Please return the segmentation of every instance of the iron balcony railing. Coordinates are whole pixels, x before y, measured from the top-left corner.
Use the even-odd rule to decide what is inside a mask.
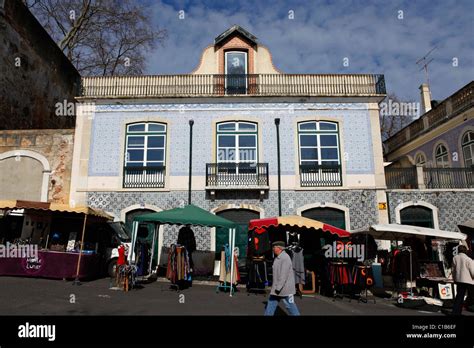
[[[214,188],[257,188],[268,187],[269,181],[268,163],[206,163],[206,186]]]
[[[474,188],[474,167],[469,168],[423,168],[424,174],[424,180],[426,188],[433,189],[441,189],[464,188]]]
[[[124,167],[123,184],[123,188],[164,188],[165,184],[165,166],[152,166],[144,167],[127,166]]]
[[[201,97],[239,95],[264,96],[376,96],[386,94],[384,75],[372,74],[256,74],[234,75],[212,74],[188,74],[184,75],[125,76],[97,77],[86,77],[82,78],[81,96],[91,98],[125,98],[148,97]]]
[[[418,189],[417,173],[416,166],[412,167],[404,168],[393,168],[389,167],[385,168],[386,185],[388,189]]]
[[[342,186],[342,171],[340,165],[300,165],[300,183],[301,187],[327,187]]]

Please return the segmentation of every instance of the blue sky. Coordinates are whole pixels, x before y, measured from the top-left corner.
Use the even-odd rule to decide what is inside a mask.
[[[434,59],[429,66],[430,85],[433,99],[443,99],[474,79],[474,0],[402,1],[354,1],[346,0],[324,1],[268,1],[264,0],[244,1],[191,1],[177,0],[149,1],[154,23],[168,30],[168,38],[163,46],[159,46],[149,55],[147,73],[152,74],[189,73],[197,66],[203,49],[212,44],[215,37],[234,24],[240,25],[256,36],[259,42],[270,49],[275,66],[286,73],[384,73],[388,91],[394,93],[403,98],[418,101],[419,97],[419,85],[426,79],[416,61],[436,46],[430,57]],[[349,67],[342,66],[344,57],[349,58]],[[179,10],[185,10],[185,19],[179,19]],[[294,11],[294,19],[288,19],[289,11]],[[453,66],[453,58],[457,58],[458,66]]]

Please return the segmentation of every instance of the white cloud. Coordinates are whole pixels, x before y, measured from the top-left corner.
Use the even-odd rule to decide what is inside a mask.
[[[370,2],[366,5],[341,0],[336,2],[310,2],[298,1],[289,5],[284,1],[271,1],[241,2],[235,11],[227,9],[224,2],[217,8],[201,2],[194,2],[186,6],[179,2],[174,6],[160,2],[153,5],[153,15],[157,23],[168,30],[169,36],[164,47],[158,47],[149,57],[148,72],[155,74],[189,73],[198,65],[202,50],[213,42],[215,37],[233,24],[239,24],[258,37],[259,41],[271,50],[275,66],[288,73],[385,73],[388,91],[408,99],[418,99],[418,87],[424,80],[424,75],[415,62],[437,43],[438,47],[432,54],[433,62],[429,65],[431,88],[434,99],[444,99],[474,78],[474,26],[472,18],[474,1],[424,1],[392,3]],[[185,20],[178,19],[178,10],[185,8]],[[350,58],[350,67],[344,68],[342,62],[343,57]],[[458,57],[459,67],[452,67],[452,57]],[[295,14],[295,20],[287,19],[290,8]],[[399,10],[403,10],[404,20],[397,19]]]

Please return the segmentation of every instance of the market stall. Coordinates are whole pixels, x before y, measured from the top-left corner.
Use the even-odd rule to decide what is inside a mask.
[[[230,296],[233,296],[233,288],[238,270],[236,268],[236,259],[233,252],[235,245],[235,223],[211,213],[194,205],[188,205],[182,208],[176,208],[169,210],[160,212],[141,215],[134,218],[132,230],[132,246],[129,255],[130,264],[137,264],[136,252],[135,247],[137,240],[138,229],[141,222],[152,223],[156,225],[153,234],[154,243],[157,243],[159,230],[159,226],[164,224],[171,225],[214,227],[227,228],[229,232],[229,243],[228,241],[229,256],[235,262],[221,262],[222,267],[229,263],[229,273],[224,268],[224,283],[225,283],[229,282]],[[189,251],[183,244],[173,244],[170,249],[168,264],[167,277],[174,283],[180,280],[186,280],[190,274],[187,262],[189,258]],[[224,284],[224,288],[228,285]]]
[[[271,248],[271,243],[275,241],[284,241],[286,245],[286,250],[292,258],[295,272],[295,281],[301,293],[314,293],[318,287],[323,294],[332,295],[335,287],[347,279],[343,276],[349,271],[341,258],[326,258],[324,247],[349,236],[349,232],[322,222],[300,216],[293,215],[251,220],[249,224],[248,267],[248,276],[247,287],[248,291],[264,290],[270,282],[271,274],[271,268],[269,264],[273,260]]]
[[[101,236],[91,232],[91,227],[98,223],[112,220],[111,216],[99,210],[88,207],[72,207],[68,205],[43,202],[19,201],[0,201],[0,209],[3,213],[0,219],[0,244],[2,249],[8,252],[7,257],[0,258],[0,275],[13,276],[41,277],[59,279],[75,279],[92,278],[98,276],[103,268],[103,260]]]
[[[422,298],[449,300],[453,298],[454,288],[450,270],[454,250],[461,242],[466,240],[466,235],[462,233],[429,228],[415,226],[395,224],[377,224],[364,229],[360,229],[352,232],[353,235],[370,235],[379,240],[389,240],[395,243],[390,251],[384,251],[383,262],[385,287],[392,287],[407,298],[413,299],[417,301],[419,296],[415,296],[414,291],[423,294]]]

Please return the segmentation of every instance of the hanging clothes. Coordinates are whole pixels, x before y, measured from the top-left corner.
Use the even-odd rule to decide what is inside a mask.
[[[271,245],[268,230],[263,228],[257,228],[250,231],[249,235],[248,254],[250,257],[256,255],[262,255],[271,250]]]
[[[303,249],[301,248],[295,248],[293,251],[292,260],[293,268],[295,276],[295,284],[300,284],[304,285],[305,283],[305,271],[304,262]]]
[[[255,289],[264,289],[268,284],[268,273],[266,260],[264,256],[260,257],[252,257],[249,268],[247,287],[248,290]]]
[[[221,253],[220,271],[219,282],[237,284],[240,280],[240,273],[238,267],[238,260],[235,248],[233,253],[231,253],[230,248],[227,243]],[[232,260],[234,262],[233,269],[234,267],[233,277],[231,283],[231,264]]]
[[[330,273],[330,280],[332,285],[346,285],[352,283],[352,277],[350,272],[349,271],[348,264],[345,262],[331,262],[329,263]]]
[[[190,279],[190,266],[188,253],[185,247],[178,245],[174,244],[170,246],[170,251],[168,257],[168,264],[167,268],[166,277],[170,280],[172,284],[177,284],[181,281]]]
[[[370,287],[374,285],[374,280],[373,276],[372,267],[371,266],[359,265],[355,265],[353,268],[352,276],[353,280],[353,284],[363,289]]]

